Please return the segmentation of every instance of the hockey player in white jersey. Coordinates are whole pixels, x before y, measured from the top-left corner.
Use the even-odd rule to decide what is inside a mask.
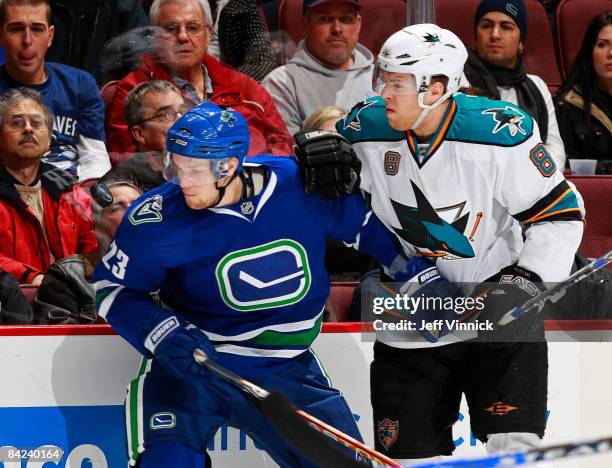
[[[346,155],[349,141],[362,164],[360,188],[371,198],[371,207],[383,223],[399,237],[406,254],[429,258],[449,281],[495,284],[486,296],[481,316],[495,324],[504,313],[532,297],[544,283],[567,278],[584,229],[576,196],[541,142],[537,125],[526,112],[509,103],[466,95],[457,91],[468,52],[456,35],[433,24],[409,26],[389,37],[380,51],[374,89],[381,95],[358,103],[337,126],[338,134],[296,136],[299,158],[306,169],[307,191],[331,194],[350,191],[355,176],[354,165]],[[541,318],[517,319],[510,337],[520,341],[517,330],[526,329],[540,341],[505,343],[463,342],[450,335],[432,344],[415,332],[411,342],[375,342],[371,376],[376,448],[405,464],[453,453],[452,427],[457,419],[462,391],[467,396],[473,434],[486,444],[489,451],[528,449],[538,443],[545,430],[547,387],[547,351]]]

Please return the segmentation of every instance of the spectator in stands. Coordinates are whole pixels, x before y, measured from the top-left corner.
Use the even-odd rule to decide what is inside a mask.
[[[289,130],[293,134],[299,130],[304,120],[314,111],[325,106],[336,106],[348,109],[366,97],[372,85],[373,55],[368,49],[357,43],[361,27],[361,19],[358,0],[304,0],[304,13],[305,39],[299,43],[295,54],[288,63],[271,72],[261,83],[270,92]]]
[[[271,44],[267,36],[263,21],[259,13],[257,2],[253,0],[211,0],[210,3],[213,22],[212,36],[209,44],[208,53],[221,61],[230,65],[238,71],[260,81],[277,66],[277,60]],[[153,2],[153,0],[145,0],[145,6],[148,10]]]
[[[125,212],[133,202],[143,193],[141,188],[133,183],[131,179],[123,179],[120,175],[109,173],[97,183],[103,184],[111,195],[112,201],[103,202],[95,197],[93,206],[95,230],[100,247],[100,252],[104,253],[107,249],[122,219]]]
[[[335,123],[346,114],[346,111],[337,107],[332,106],[328,106],[319,109],[312,113],[304,122],[301,129],[302,131],[317,130],[336,131]]]
[[[130,154],[128,159],[114,166],[104,178],[113,177],[114,179],[129,180],[143,191],[147,191],[162,184],[164,180],[162,175],[163,163],[163,158],[166,152],[165,145],[167,132],[177,118],[185,112],[186,106],[179,90],[171,81],[156,80],[142,82],[130,91],[124,103],[124,117],[133,142],[138,152]]]
[[[49,148],[52,133],[53,117],[39,93],[29,88],[13,88],[0,96],[0,159],[3,164],[0,168],[0,267],[14,275],[21,283],[40,284],[46,271],[54,261],[72,254],[93,252],[98,249],[91,216],[91,199],[76,183],[75,179],[67,172],[41,161],[43,155]]]
[[[107,41],[130,29],[149,25],[149,20],[143,8],[141,0],[49,0],[51,8],[51,22],[55,28],[53,42],[46,55],[47,60],[61,63],[88,71],[98,78],[97,68],[100,51]]]
[[[34,320],[36,324],[67,324],[94,323],[97,319],[95,308],[95,291],[90,281],[95,267],[109,246],[126,210],[142,193],[140,189],[127,180],[116,179],[108,173],[95,185],[104,184],[111,196],[112,200],[109,205],[102,206],[97,203],[92,204],[96,236],[100,247],[99,251],[86,254],[76,254],[56,261],[48,270],[33,302]]]
[[[208,100],[224,107],[231,107],[239,112],[247,119],[251,133],[250,155],[265,153],[280,155],[290,154],[292,150],[292,140],[269,94],[254,80],[221,63],[207,53],[212,27],[210,7],[207,0],[155,0],[150,11],[151,23],[164,29],[163,39],[176,47],[176,51],[169,55],[167,50],[158,50],[157,56],[143,55],[139,68],[129,74],[119,83],[111,105],[108,126],[109,143],[111,151],[121,153],[136,150],[123,116],[123,105],[129,91],[141,82],[153,80],[170,80],[181,90],[184,100],[191,106],[201,101]]]
[[[575,60],[571,73],[559,92],[557,102],[557,112],[561,134],[564,142],[568,158],[579,158],[598,159],[597,174],[612,174],[612,11],[608,11],[596,16],[591,22],[585,34],[581,48]]]
[[[31,307],[23,293],[21,292],[19,284],[14,276],[5,271],[0,270],[0,325],[27,324],[31,324],[33,320],[33,315]]]
[[[104,141],[104,106],[93,76],[81,70],[61,64],[45,61],[45,55],[54,38],[54,28],[50,23],[50,9],[48,0],[3,0],[0,4],[0,44],[5,48],[6,62],[0,69],[0,93],[17,86],[26,86],[38,91],[55,116],[53,139],[49,154],[45,155],[45,160],[78,176],[79,181],[100,177],[111,167]]]
[[[495,98],[511,102],[526,110],[537,122],[542,140],[560,170],[564,169],[566,157],[556,118],[553,100],[546,84],[540,77],[526,73],[521,57],[524,47],[524,42],[527,30],[527,11],[523,0],[483,0],[479,3],[474,20],[476,45],[475,50],[469,50],[469,57],[464,69],[466,80],[462,80],[462,86],[474,86],[482,89]]]

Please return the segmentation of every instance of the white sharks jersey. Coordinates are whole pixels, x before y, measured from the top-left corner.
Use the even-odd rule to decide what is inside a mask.
[[[386,117],[384,100],[379,97],[371,98],[356,105],[337,125],[338,131],[351,142],[362,163],[362,189],[371,195],[371,207],[380,219],[400,240],[407,254],[431,257],[445,278],[457,282],[482,282],[514,262],[536,273],[546,282],[558,281],[567,277],[582,236],[583,226],[577,198],[541,142],[537,126],[528,114],[510,103],[455,93],[438,129],[426,146],[420,146],[412,133],[395,131],[389,125]],[[523,242],[521,223],[527,228]]]
[[[512,104],[457,93],[453,97],[439,126],[427,145],[420,145],[412,133],[395,131],[388,124],[384,101],[377,96],[357,104],[337,126],[338,131],[350,141],[362,163],[361,188],[371,196],[371,208],[378,217],[398,238],[408,256],[417,254],[432,259],[444,277],[453,282],[478,283],[486,280],[507,266],[515,263],[538,274],[544,282],[558,281],[567,277],[582,236],[583,225],[577,198],[541,142],[537,127],[529,115]],[[378,331],[377,339],[395,347],[406,348],[439,346],[475,337],[475,332],[458,332],[444,336],[435,344],[429,343],[416,331]],[[521,223],[527,228],[523,239]]]

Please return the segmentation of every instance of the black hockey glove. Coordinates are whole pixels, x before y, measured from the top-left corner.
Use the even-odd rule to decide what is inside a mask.
[[[304,171],[306,185],[305,189],[308,194],[317,194],[326,199],[332,199],[342,195],[352,194],[359,189],[361,164],[351,145],[344,137],[337,133],[326,131],[312,131],[308,132],[299,132],[293,136],[296,144],[295,153]]]
[[[481,330],[478,334],[479,341],[495,343],[496,346],[508,346],[521,341],[544,341],[543,319],[539,314],[542,307],[536,308],[522,316],[503,326],[498,325],[500,320],[508,311],[524,304],[528,300],[542,292],[541,278],[536,274],[516,265],[510,265],[502,270],[497,274],[477,286],[474,296],[482,295],[483,299],[483,308],[476,318],[480,322],[489,322],[494,330]]]

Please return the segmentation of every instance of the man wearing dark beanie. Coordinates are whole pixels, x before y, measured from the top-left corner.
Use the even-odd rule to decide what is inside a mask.
[[[528,112],[538,124],[542,141],[553,158],[559,170],[563,171],[566,157],[556,118],[553,100],[547,86],[540,77],[526,73],[521,56],[523,52],[527,32],[528,16],[524,0],[482,0],[479,4],[474,17],[474,23],[476,44],[475,49],[471,49],[464,70],[465,76],[470,85],[484,90],[492,97],[510,102],[519,106]],[[468,85],[464,80],[463,85]]]

